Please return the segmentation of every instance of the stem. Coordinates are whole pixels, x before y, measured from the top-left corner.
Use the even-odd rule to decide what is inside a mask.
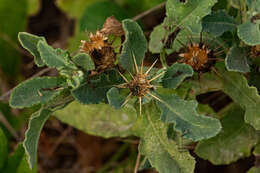
[[[134,171],[134,173],[138,173],[138,171],[140,163],[141,155],[139,151],[138,153],[136,163]]]
[[[164,68],[167,68],[168,64],[167,66],[166,57],[166,53],[164,48],[160,54],[160,59],[161,63]]]

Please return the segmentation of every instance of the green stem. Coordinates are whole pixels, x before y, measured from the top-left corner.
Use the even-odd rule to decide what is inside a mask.
[[[168,64],[167,66],[166,57],[166,53],[164,48],[160,54],[160,59],[161,63],[164,68],[167,68]]]

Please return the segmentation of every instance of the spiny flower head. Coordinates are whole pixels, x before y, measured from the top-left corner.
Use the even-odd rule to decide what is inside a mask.
[[[131,80],[129,80],[119,72],[119,73],[125,81],[126,82],[117,86],[119,88],[128,88],[130,91],[129,95],[126,98],[123,104],[121,105],[123,106],[130,100],[132,96],[134,96],[138,97],[139,103],[140,114],[141,114],[142,106],[142,101],[143,97],[148,97],[147,95],[152,96],[150,97],[155,97],[150,91],[156,88],[157,87],[153,85],[150,83],[164,74],[164,72],[158,74],[153,77],[150,75],[149,74],[149,73],[155,64],[156,64],[157,60],[153,63],[151,67],[145,72],[143,72],[143,60],[142,63],[141,68],[139,69],[136,62],[135,56],[133,56],[133,58],[135,66],[136,73],[134,75],[129,72],[131,76]]]
[[[201,45],[196,43],[190,45],[188,45],[187,50],[187,51],[178,55],[181,57],[183,57],[183,62],[193,67],[193,69],[198,70],[200,70],[205,67],[205,66],[208,62],[210,57],[209,56],[209,55],[211,51],[210,49],[206,48],[205,44]]]

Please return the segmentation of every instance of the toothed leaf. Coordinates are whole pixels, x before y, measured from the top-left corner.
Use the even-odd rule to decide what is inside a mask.
[[[193,75],[193,70],[191,66],[184,64],[175,63],[170,67],[167,70],[163,78],[162,79],[162,84],[164,88],[170,88],[175,89],[182,83],[185,78],[190,77]]]
[[[166,124],[161,122],[159,118],[159,111],[157,110],[155,105],[149,105],[149,109],[145,109],[144,115],[142,116],[144,120],[147,124],[143,128],[143,134],[141,138],[141,142],[139,146],[139,150],[141,154],[145,155],[148,159],[152,167],[154,167],[158,172],[163,173],[193,173],[195,165],[195,160],[191,156],[188,151],[182,151],[184,152],[179,151],[178,146],[174,141],[169,139],[167,135],[167,128],[168,128]]]
[[[34,167],[37,162],[37,153],[38,143],[41,131],[45,123],[49,117],[52,112],[49,110],[45,109],[41,109],[33,114],[29,122],[28,128],[25,135],[25,139],[23,145],[24,146],[27,157],[27,160],[31,169]]]
[[[175,125],[175,129],[183,134],[183,137],[190,139],[194,141],[198,141],[203,139],[207,139],[213,137],[217,135],[221,129],[221,125],[219,121],[217,119],[201,115],[199,115],[196,111],[198,104],[196,101],[186,101],[173,94],[166,96],[159,96],[160,101],[157,100],[157,104],[160,108],[162,113],[161,116],[162,121],[166,122],[167,123],[174,123]]]
[[[24,32],[20,32],[18,35],[18,39],[19,39],[21,45],[34,56],[35,59],[34,60],[36,65],[40,67],[44,66],[45,65],[41,58],[40,54],[37,48],[37,45],[39,41],[47,42],[46,41],[44,37],[40,37],[29,33]]]
[[[14,107],[15,108],[19,108],[30,107],[37,104],[41,104],[46,103],[59,94],[61,90],[56,90],[52,88],[59,87],[63,87],[66,81],[62,78],[58,77],[38,77],[26,81],[20,84],[16,87],[13,90],[11,94],[10,101],[10,106]]]
[[[248,54],[248,52],[246,48],[236,47],[238,46],[233,46],[229,51],[226,57],[225,62],[226,66],[229,71],[234,71],[239,72],[246,73],[250,71],[250,67],[249,67],[247,58]]]
[[[258,21],[256,24],[251,22],[252,21],[248,21],[248,22],[242,24],[238,26],[238,29],[237,33],[240,39],[246,43],[248,45],[252,46],[260,44],[260,33],[259,24],[260,24]]]
[[[125,36],[126,38],[123,44],[123,47],[122,52],[119,58],[119,64],[124,68],[129,71],[133,71],[134,63],[133,57],[134,59],[135,57],[137,64],[141,64],[141,61],[144,59],[145,53],[147,49],[147,42],[143,32],[141,28],[135,21],[128,19],[124,20],[123,20],[122,24],[125,32]]]
[[[224,32],[228,31],[232,31],[236,29],[236,23],[234,19],[230,16],[223,10],[219,10],[219,11],[213,13],[203,18],[202,22],[203,30],[203,31],[208,32],[216,36],[216,37],[221,36]]]
[[[81,53],[79,54],[74,57],[73,58],[73,62],[80,67],[87,71],[93,70],[95,69],[95,65],[93,61],[89,55],[84,53]]]
[[[119,90],[116,88],[114,87],[110,89],[107,93],[107,98],[110,105],[116,109],[120,109],[121,108],[123,103],[124,103],[124,97],[121,96]]]
[[[236,161],[241,158],[245,157],[249,157],[251,155],[251,151],[254,146],[257,142],[258,138],[256,131],[248,124],[244,123],[244,112],[239,106],[233,105],[230,106],[228,111],[224,112],[224,115],[221,115],[221,117],[224,117],[221,121],[223,128],[220,133],[216,136],[210,139],[201,141],[199,143],[196,147],[195,152],[198,156],[206,160],[208,160],[215,165],[229,164]]]

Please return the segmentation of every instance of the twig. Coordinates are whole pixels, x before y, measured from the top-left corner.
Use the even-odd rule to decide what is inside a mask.
[[[51,156],[52,156],[54,152],[61,143],[67,136],[72,130],[72,127],[70,126],[64,131],[63,131],[62,135],[59,137],[53,146],[49,151],[48,153],[50,157]]]
[[[142,18],[148,15],[153,12],[165,7],[166,2],[164,2],[148,10],[143,12],[132,18],[134,21],[140,20]]]
[[[42,70],[37,73],[29,78],[30,79],[34,77],[38,77],[50,71],[52,69],[50,68],[46,68]],[[12,91],[12,89],[10,90],[5,93],[0,97],[0,101],[5,101],[9,100],[9,97]]]
[[[9,123],[6,119],[2,112],[0,110],[0,123],[1,121],[3,125],[7,128],[10,133],[16,140],[16,141],[20,141],[20,139],[16,131],[15,130]]]
[[[139,151],[138,153],[136,163],[134,171],[134,173],[138,173],[138,171],[140,163],[141,155]]]

